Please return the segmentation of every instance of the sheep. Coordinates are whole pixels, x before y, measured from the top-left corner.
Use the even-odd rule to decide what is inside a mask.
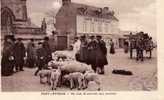
[[[70,61],[65,61],[59,60],[61,61],[51,61],[50,67],[51,65],[51,67],[56,69],[58,67],[62,68],[61,69],[61,78],[60,83],[62,84],[63,83],[63,79],[62,79],[64,75],[75,72],[79,72],[83,73],[88,70],[91,70],[91,66],[89,66],[85,64],[75,61],[69,60]]]
[[[51,74],[50,78],[51,88],[52,90],[56,90],[58,82],[59,82],[61,75],[61,71],[60,67],[57,69],[53,69],[51,70]]]
[[[56,69],[60,66],[63,66],[64,64],[64,62],[60,60],[61,61],[57,61],[53,60],[48,63],[48,67],[53,68],[51,69]]]
[[[99,77],[97,73],[93,73],[95,72],[92,70],[88,71],[87,70],[84,74],[83,88],[84,89],[88,87],[88,83],[91,81],[94,81],[98,86],[98,90],[100,90],[100,81]]]
[[[47,79],[47,83],[50,84],[50,80],[51,70],[45,69],[43,69],[39,71],[40,82],[41,84],[45,84],[43,81],[44,77],[45,78]]]
[[[91,70],[91,67],[85,64],[75,61],[69,61],[64,64],[63,65],[62,67],[61,65],[61,70],[68,73],[79,72],[83,73],[88,70]]]
[[[70,89],[72,90],[75,85],[74,86],[75,82],[78,82],[78,90],[81,90],[82,88],[84,77],[84,75],[82,73],[78,72],[73,72],[75,73],[70,73],[63,76],[64,79],[69,81],[70,83]]]

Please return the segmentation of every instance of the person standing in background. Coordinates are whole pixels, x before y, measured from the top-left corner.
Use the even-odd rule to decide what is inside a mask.
[[[124,53],[128,53],[129,49],[129,43],[126,39],[124,42]]]
[[[46,64],[46,58],[45,58],[47,53],[46,52],[43,47],[43,46],[42,42],[39,42],[38,44],[38,48],[36,52],[37,60],[37,64],[36,64],[38,68],[35,72],[34,75],[37,76],[38,72],[44,68]]]
[[[30,41],[27,46],[27,66],[31,68],[33,68],[35,66],[36,56],[36,50],[34,42],[34,39],[30,39]]]
[[[86,38],[86,36],[84,34],[82,37],[81,35],[80,42],[81,40],[80,49],[80,62],[86,63],[87,61],[88,54],[87,50],[87,46],[88,44]]]
[[[97,48],[96,61],[96,67],[98,68],[97,71],[99,74],[104,74],[104,65],[107,65],[108,64],[107,57],[107,50],[105,42],[102,40],[102,36],[98,36],[100,35],[96,36],[97,40],[97,45],[98,43]],[[98,70],[99,69],[101,70]]]
[[[88,44],[88,48],[87,46],[88,53],[87,64],[91,65],[91,66],[95,73],[96,71],[96,63],[97,49],[96,51],[97,47],[97,43],[95,39],[95,36],[91,36],[90,38],[90,42]]]
[[[76,58],[74,59],[79,60],[80,55],[79,51],[80,53],[80,48],[81,42],[78,37],[75,37],[75,43],[73,45],[73,58]]]
[[[2,52],[1,67],[1,75],[4,76],[9,76],[13,74],[14,60],[14,41],[13,43],[14,38],[11,36],[7,36],[9,35],[5,36],[4,46]]]
[[[15,63],[16,71],[24,71],[23,67],[24,65],[25,49],[24,44],[23,45],[22,38],[18,38],[16,43],[15,44],[14,49]]]
[[[44,40],[42,44],[43,45],[43,49],[44,49],[46,54],[45,55],[45,64],[48,65],[48,62],[52,60],[52,54],[51,49],[49,43],[49,37],[44,37]]]
[[[111,38],[110,43],[110,54],[115,54],[115,49],[113,40]]]

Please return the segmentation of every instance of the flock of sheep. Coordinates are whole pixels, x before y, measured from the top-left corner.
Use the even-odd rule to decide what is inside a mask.
[[[91,81],[96,83],[98,87],[98,90],[100,90],[100,82],[99,75],[92,70],[91,66],[87,65],[83,63],[78,62],[72,58],[61,52],[55,52],[53,55],[53,60],[49,62],[48,67],[48,69],[42,69],[39,73],[40,78],[40,82],[41,84],[46,83],[42,80],[46,79],[47,80],[46,82],[50,85],[52,90],[55,90],[62,85],[68,85],[65,83],[68,83],[70,89],[77,88],[79,90],[88,88],[88,83],[91,82]]]

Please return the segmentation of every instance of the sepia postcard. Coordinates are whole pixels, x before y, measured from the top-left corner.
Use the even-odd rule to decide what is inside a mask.
[[[1,32],[1,61],[0,74],[1,78],[0,85],[0,98],[9,99],[32,99],[36,98],[40,100],[45,99],[92,99],[93,96],[95,100],[103,99],[126,100],[164,100],[163,92],[164,94],[163,70],[162,66],[164,61],[163,42],[162,38],[163,34],[163,4],[162,0],[1,0]]]

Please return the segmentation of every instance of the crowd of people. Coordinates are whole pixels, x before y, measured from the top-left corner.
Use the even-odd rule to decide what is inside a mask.
[[[43,41],[36,44],[34,40],[35,39],[30,39],[30,40],[26,48],[22,40],[22,38],[19,38],[15,39],[13,35],[8,35],[6,36],[5,37],[4,44],[2,52],[1,66],[1,72],[2,76],[6,76],[11,75],[16,72],[23,71],[24,71],[23,67],[25,66],[33,68],[38,66],[38,68],[34,74],[35,75],[37,75],[40,70],[44,68],[45,69],[47,68],[48,62],[52,60],[52,51],[49,44],[49,37],[44,37]],[[78,37],[74,37],[74,42],[72,46],[73,48],[73,58],[80,62],[90,65],[95,72],[100,74],[104,74],[104,66],[108,64],[107,55],[108,50],[107,49],[106,44],[100,35],[87,37],[85,35]],[[136,60],[141,60],[142,62],[144,58],[143,54],[143,51],[150,52],[150,54],[149,58],[151,58],[152,54],[153,45],[152,38],[148,36],[149,35],[142,32],[140,32],[135,35],[130,34],[129,40],[125,40],[124,43],[124,52],[127,53],[130,51],[130,58],[132,58],[133,54],[133,49],[137,50],[136,51]],[[111,54],[115,54],[115,50],[114,43],[111,38],[110,42],[110,46],[109,53]]]
[[[1,72],[2,76],[8,76],[20,71],[24,71],[24,66],[31,67],[31,68],[38,67],[38,68],[34,74],[35,75],[37,75],[40,70],[44,68],[45,69],[47,68],[48,62],[52,60],[52,52],[50,48],[49,42],[49,38],[48,37],[44,37],[43,41],[36,44],[34,40],[35,39],[30,39],[30,40],[26,47],[22,40],[22,38],[19,38],[15,39],[13,35],[6,35],[5,38],[2,53],[1,66]],[[105,42],[103,41],[101,36],[90,36],[89,38],[84,35],[83,36],[77,37],[75,37],[75,41],[73,45],[73,55],[76,60],[80,62],[85,63],[92,66],[92,69],[96,72],[100,74],[104,74],[104,65],[106,65],[108,64],[107,55],[107,50]],[[114,44],[111,39],[111,44],[110,53],[113,54],[115,53],[114,46]]]
[[[24,71],[23,66],[24,68],[25,64],[29,67],[33,67],[32,68],[36,66],[38,67],[38,69],[35,73],[36,76],[37,74],[37,72],[43,68],[45,67],[46,69],[46,66],[51,59],[52,59],[51,50],[48,43],[49,38],[47,37],[45,37],[43,42],[39,42],[38,44],[38,48],[36,48],[36,46],[34,42],[34,39],[31,39],[27,46],[27,48],[25,48],[23,41],[22,43],[22,38],[19,38],[15,39],[13,35],[9,35],[5,36],[4,44],[2,52],[1,67],[1,72],[2,76],[7,76],[12,75],[12,74],[20,71]]]
[[[141,32],[138,33],[134,35],[133,36],[131,32],[130,35],[129,40],[130,44],[129,42],[130,46],[129,44],[130,52],[130,58],[133,58],[133,51],[136,50],[136,58],[137,62],[139,60],[143,61],[144,59],[144,51],[146,51],[146,53],[149,52],[149,58],[153,57],[152,56],[152,51],[154,47],[154,44],[152,40],[152,37],[149,36],[148,33],[145,33],[141,31]]]
[[[78,61],[91,65],[92,69],[96,72],[100,74],[104,74],[104,65],[107,65],[108,64],[107,55],[107,50],[105,42],[103,41],[101,36],[90,36],[88,39],[85,35],[80,37],[76,37],[75,39],[75,42],[73,46],[74,55],[75,55],[77,61]],[[112,52],[114,52],[113,50]]]

